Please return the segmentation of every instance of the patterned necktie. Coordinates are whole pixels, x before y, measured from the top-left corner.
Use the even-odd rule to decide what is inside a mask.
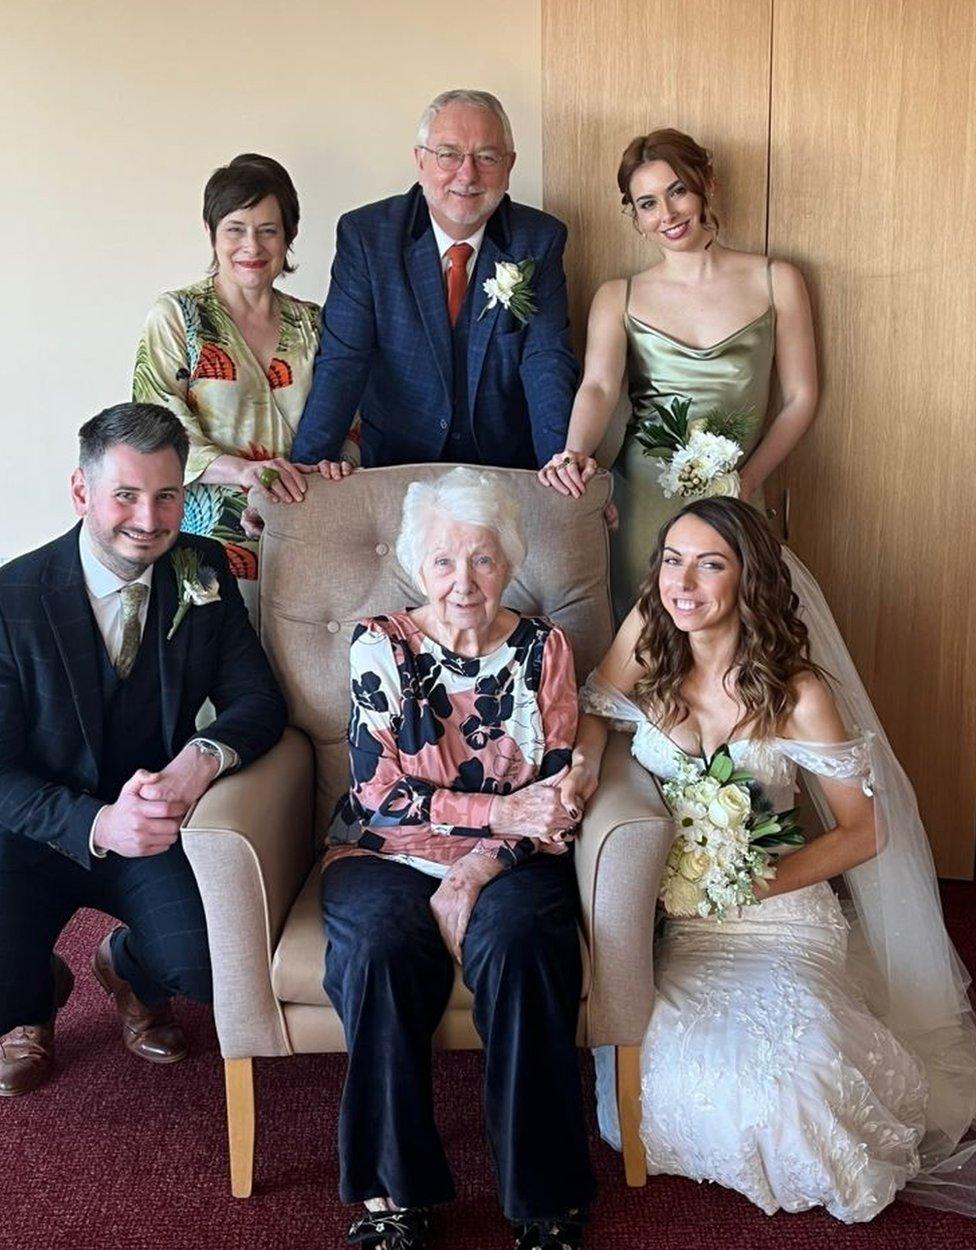
[[[467,266],[468,261],[474,250],[468,243],[458,243],[451,246],[446,253],[449,263],[446,276],[448,309],[451,326],[455,325],[463,303],[468,285]]]
[[[121,587],[120,591],[122,610],[122,642],[115,666],[118,677],[124,681],[132,671],[141,641],[141,631],[139,615],[140,609],[148,593],[148,586],[142,582],[135,582]]]

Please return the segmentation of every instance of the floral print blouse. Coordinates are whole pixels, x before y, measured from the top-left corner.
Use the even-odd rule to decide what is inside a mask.
[[[359,622],[351,643],[350,791],[339,803],[329,831],[327,865],[341,855],[370,853],[408,857],[441,872],[474,849],[513,864],[535,852],[564,853],[567,845],[542,844],[530,838],[493,838],[488,825],[492,796],[508,794],[533,781],[553,775],[570,762],[577,723],[577,696],[571,647],[564,633],[543,617],[520,617],[508,639],[486,656],[467,658],[444,648],[420,631],[407,611]]]
[[[133,400],[166,405],[180,418],[190,437],[190,451],[185,474],[187,489],[183,530],[222,540],[232,570],[238,578],[257,578],[257,541],[245,535],[240,520],[246,504],[246,494],[233,487],[201,483],[197,480],[215,458],[223,454],[257,460],[288,455],[309,391],[320,332],[320,307],[275,290],[280,312],[280,340],[266,374],[214,290],[212,276],[186,288],[163,294],[151,308],[137,350],[133,381]],[[349,457],[358,462],[358,452]]]

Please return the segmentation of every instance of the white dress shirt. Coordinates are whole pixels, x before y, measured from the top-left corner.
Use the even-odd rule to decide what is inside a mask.
[[[467,276],[469,283],[471,278],[484,237],[486,226],[482,225],[474,234],[464,240],[457,240],[450,237],[431,217],[431,223],[441,262],[442,272],[446,274],[449,264],[446,251],[457,243],[466,243],[473,249],[467,264]]]
[[[79,554],[87,593],[97,625],[112,664],[116,663],[122,644],[123,625],[121,589],[128,583],[105,566],[96,555],[84,523],[79,531]],[[219,764],[217,776],[238,765],[238,754],[230,748],[214,740],[198,735],[189,740],[212,744],[219,752]],[[150,564],[135,581],[147,585],[148,592],[139,609],[140,636],[144,633],[152,587],[154,565]],[[96,858],[104,858],[107,852],[96,847],[94,840],[95,831],[104,806],[96,815],[90,830],[89,849]]]

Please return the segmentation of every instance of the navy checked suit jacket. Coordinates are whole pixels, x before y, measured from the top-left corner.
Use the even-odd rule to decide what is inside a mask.
[[[77,528],[0,569],[0,870],[35,863],[57,851],[90,868],[89,837],[91,823],[104,801],[95,797],[103,731],[103,701],[96,648],[103,645],[85,588]],[[203,702],[210,697],[218,714],[205,733],[238,752],[242,766],[268,750],[280,737],[286,721],[285,703],[247,614],[219,542],[180,533],[176,546],[193,548],[220,577],[220,602],[190,609],[170,642],[165,639],[178,604],[176,579],[168,552],[155,565],[148,611],[158,613],[160,686],[159,707],[146,709],[146,715],[161,715],[166,745],[174,757],[195,732],[195,718]]]
[[[290,457],[297,463],[339,458],[345,436],[358,408],[362,421],[363,466],[437,462],[442,456],[453,416],[453,352],[441,264],[423,192],[417,184],[408,193],[357,209],[340,217],[330,285],[322,313],[322,333],[311,389]],[[570,345],[565,276],[562,261],[567,229],[555,217],[505,198],[488,222],[471,280],[472,316],[467,356],[468,408],[483,464],[532,469],[563,449],[579,370]],[[531,258],[537,263],[531,284],[537,310],[524,327],[501,305],[477,319],[488,300],[481,287],[500,261],[521,261]]]

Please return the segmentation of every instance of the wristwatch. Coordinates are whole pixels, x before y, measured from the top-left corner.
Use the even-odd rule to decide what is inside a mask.
[[[192,745],[194,745],[201,754],[209,756],[217,760],[218,764],[218,775],[223,771],[225,762],[225,754],[222,748],[214,742],[198,738],[192,740]]]

